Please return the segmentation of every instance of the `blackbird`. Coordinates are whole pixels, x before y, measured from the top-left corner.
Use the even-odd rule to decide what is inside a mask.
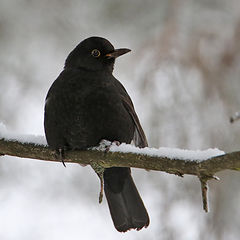
[[[90,37],[79,43],[68,56],[63,70],[48,91],[45,104],[45,109],[44,124],[46,137],[49,147],[56,151],[62,155],[64,150],[83,150],[98,145],[101,140],[117,141],[121,143],[130,143],[133,141],[136,146],[140,147],[144,147],[148,146],[146,138],[131,100],[127,92],[123,86],[112,74],[116,58],[130,51],[129,49],[115,49],[109,41],[100,37]],[[111,216],[116,229],[121,232],[125,232],[131,229],[135,229],[139,230],[149,225],[149,217],[141,198],[133,181],[131,174],[130,168],[113,167],[105,169],[103,174],[104,182],[104,190],[109,207]]]

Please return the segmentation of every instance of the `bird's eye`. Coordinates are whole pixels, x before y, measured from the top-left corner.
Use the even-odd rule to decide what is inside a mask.
[[[91,54],[92,56],[97,58],[98,57],[100,56],[100,51],[96,49],[95,49],[93,50],[92,50]]]

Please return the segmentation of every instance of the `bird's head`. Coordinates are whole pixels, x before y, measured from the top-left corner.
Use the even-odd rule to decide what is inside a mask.
[[[124,48],[118,49],[114,49],[113,45],[107,40],[103,38],[99,37],[91,37],[84,40],[77,45],[69,55],[66,60],[65,65],[65,69],[70,68],[80,68],[92,71],[99,71],[104,70],[113,72],[114,63],[116,58],[132,50]]]

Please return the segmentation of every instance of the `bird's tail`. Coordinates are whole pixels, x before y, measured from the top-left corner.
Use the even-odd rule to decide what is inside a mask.
[[[139,230],[149,225],[149,217],[141,198],[134,183],[131,175],[130,168],[119,168],[115,167],[106,169],[104,173],[104,189],[113,222],[116,229],[121,232],[125,232],[131,229],[135,229]]]

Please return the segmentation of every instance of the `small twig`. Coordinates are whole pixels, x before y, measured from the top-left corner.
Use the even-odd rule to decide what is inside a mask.
[[[201,185],[202,195],[203,209],[206,213],[207,212],[209,211],[208,204],[208,186],[207,181],[211,179],[214,179],[218,181],[220,180],[220,178],[214,175],[211,176],[201,175],[197,178],[199,178]]]
[[[200,178],[201,187],[202,195],[203,209],[206,211],[204,212],[208,212],[208,197],[207,193],[208,189],[207,181],[208,179],[204,177],[200,177],[199,180]]]
[[[230,123],[234,123],[235,121],[240,119],[240,112],[235,112],[235,114],[234,115],[230,117]]]
[[[201,184],[202,200],[203,204],[203,208],[205,212],[209,212],[208,203],[208,186],[207,181],[211,179],[214,179],[218,181],[220,180],[220,178],[214,175],[211,176],[201,175],[200,174],[199,179]]]
[[[99,199],[99,203],[101,203],[103,198],[104,181],[104,170],[106,169],[99,164],[95,162],[91,162],[90,164],[93,169],[99,177],[100,179],[100,188]]]

